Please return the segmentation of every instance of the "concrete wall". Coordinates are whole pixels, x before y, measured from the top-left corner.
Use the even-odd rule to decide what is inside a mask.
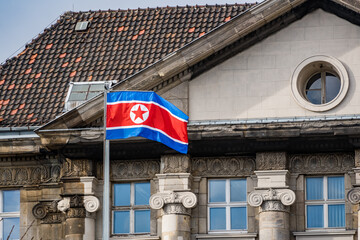
[[[303,18],[239,54],[203,74],[190,82],[189,97],[189,108],[190,120],[242,119],[307,116],[360,114],[360,93],[357,86],[360,80],[360,28],[332,14],[319,10],[317,10]],[[290,86],[290,79],[294,70],[299,63],[306,58],[319,54],[330,55],[340,60],[347,68],[350,80],[350,89],[342,103],[333,109],[322,113],[311,112],[299,106],[292,97]]]

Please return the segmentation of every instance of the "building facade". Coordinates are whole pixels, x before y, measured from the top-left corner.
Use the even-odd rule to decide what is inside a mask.
[[[10,239],[101,239],[103,231],[109,231],[111,239],[173,240],[200,239],[224,240],[237,239],[294,239],[298,240],[321,239],[359,239],[360,167],[360,33],[359,2],[350,0],[269,0],[255,5],[200,6],[121,11],[67,13],[20,55],[4,64],[0,70],[1,99],[0,172],[0,228],[2,240],[10,235]],[[159,143],[140,138],[110,141],[110,210],[109,229],[103,229],[103,114],[104,98],[101,92],[106,82],[111,80],[113,90],[155,91],[174,104],[189,116],[189,151],[187,155],[178,153]],[[127,52],[110,54],[120,49]],[[188,42],[176,45],[181,39]],[[182,36],[178,28],[185,29]],[[21,97],[11,97],[16,93]]]

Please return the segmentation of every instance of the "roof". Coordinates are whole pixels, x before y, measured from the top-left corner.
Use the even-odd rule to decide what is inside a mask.
[[[68,12],[61,16],[57,23],[47,29],[35,39],[17,56],[10,59],[0,66],[0,127],[33,126],[43,125],[62,113],[67,92],[70,82],[122,80],[127,78],[195,40],[250,8],[251,4],[229,5],[172,7],[127,10],[119,10],[76,12]],[[75,25],[81,21],[90,21],[90,26],[87,32],[75,32]]]

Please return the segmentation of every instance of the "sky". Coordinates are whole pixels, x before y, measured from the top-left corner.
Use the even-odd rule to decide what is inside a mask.
[[[67,11],[79,11],[117,9],[131,9],[151,7],[157,7],[195,5],[203,5],[207,4],[212,5],[217,4],[251,3],[255,0],[160,0],[73,0],[0,0],[0,63],[22,51],[24,48],[25,44],[29,42],[58,19],[60,15]]]

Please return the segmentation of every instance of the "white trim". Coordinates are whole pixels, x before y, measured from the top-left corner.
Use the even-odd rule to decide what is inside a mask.
[[[348,91],[350,82],[348,74],[346,69],[342,63],[337,59],[333,57],[325,55],[316,55],[307,58],[300,63],[296,68],[291,78],[291,88],[292,94],[296,102],[302,107],[311,111],[320,112],[327,111],[335,107],[340,104],[345,97]],[[339,78],[341,83],[339,93],[334,99],[327,103],[321,104],[314,104],[308,101],[304,95],[304,87],[309,77],[315,73],[320,71],[319,67],[314,67],[316,63],[323,64],[330,66],[331,70],[334,71]]]
[[[20,218],[20,210],[19,208],[19,212],[3,212],[3,191],[12,191],[16,190],[21,191],[18,189],[10,189],[8,190],[0,190],[0,224],[0,239],[2,239],[3,233],[3,223],[2,219],[5,218]],[[20,198],[19,201],[20,203]],[[20,209],[20,206],[19,207]]]

